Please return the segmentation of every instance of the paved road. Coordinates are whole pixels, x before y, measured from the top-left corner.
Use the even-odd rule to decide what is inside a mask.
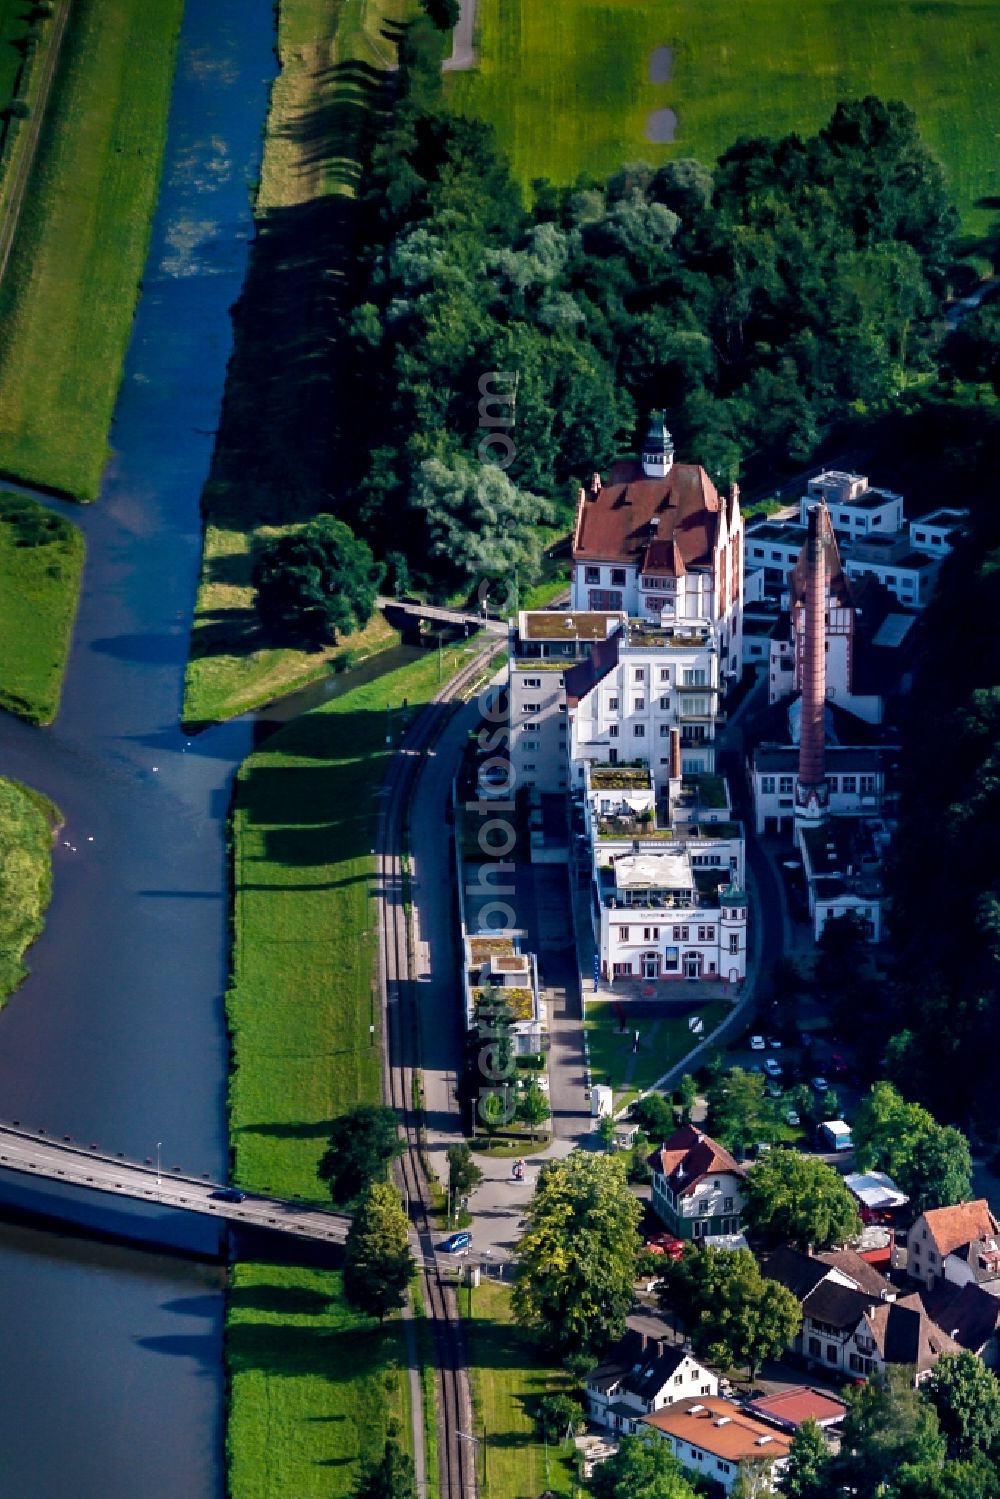
[[[452,71],[467,70],[475,66],[476,58],[473,44],[474,40],[476,9],[477,0],[460,0],[460,16],[453,33],[453,52],[442,64],[443,71]]]
[[[0,1127],[0,1168],[108,1194],[133,1198],[312,1240],[344,1242],[351,1221],[347,1217],[299,1203],[247,1194],[241,1203],[213,1200],[212,1194],[224,1189],[220,1183],[185,1176],[172,1169],[158,1172],[155,1166],[134,1163],[69,1143],[61,1143],[9,1127]]]

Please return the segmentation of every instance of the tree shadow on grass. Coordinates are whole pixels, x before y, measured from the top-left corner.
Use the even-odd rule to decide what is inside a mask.
[[[249,1124],[238,1127],[236,1133],[250,1133],[282,1139],[301,1139],[328,1138],[333,1128],[334,1120],[320,1121],[284,1122]]]
[[[347,1383],[384,1369],[400,1352],[399,1340],[390,1328],[384,1331],[371,1327],[329,1329],[316,1325],[243,1323],[230,1326],[227,1332],[227,1354],[233,1372],[258,1371],[271,1376],[303,1377],[320,1376],[334,1383]]]
[[[332,1298],[319,1291],[306,1287],[267,1285],[238,1285],[230,1289],[228,1296],[230,1306],[237,1311],[253,1311],[269,1314],[293,1316],[320,1316],[328,1310]]]

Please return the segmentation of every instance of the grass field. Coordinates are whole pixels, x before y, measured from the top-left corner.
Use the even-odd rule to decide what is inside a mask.
[[[41,793],[8,778],[0,778],[0,1005],[28,974],[22,956],[42,930],[51,892],[51,850],[53,834],[62,821],[58,809]]]
[[[572,1392],[571,1380],[562,1370],[550,1368],[541,1360],[535,1344],[512,1323],[509,1289],[486,1281],[472,1292],[472,1315],[466,1320],[478,1434],[486,1433],[486,1463],[489,1499],[533,1499],[547,1490],[562,1497],[573,1493],[572,1447],[561,1449],[551,1443],[548,1448],[535,1435],[532,1412],[536,1399],[547,1392]],[[461,1291],[459,1303],[464,1314],[468,1309],[467,1292]],[[482,1463],[481,1449],[477,1449],[477,1459]]]
[[[270,646],[260,630],[254,607],[254,592],[251,580],[251,535],[238,528],[232,529],[206,526],[204,563],[185,679],[183,723],[194,727],[224,720],[273,700],[328,673],[345,663],[355,664],[399,642],[399,636],[378,611],[364,629],[331,646],[312,650]],[[261,534],[274,534],[275,528],[261,528]]]
[[[84,556],[84,539],[78,528],[35,502],[0,490],[0,640],[0,706],[38,724],[48,724],[56,717],[79,595]]]
[[[697,1006],[697,1014],[704,1022],[704,1030],[698,1037],[691,1034],[686,1016],[665,1016],[626,1021],[626,1031],[620,1031],[618,1014],[613,1002],[587,1002],[585,1027],[589,1048],[593,1082],[609,1084],[613,1088],[615,1109],[622,1108],[676,1065],[718,1025],[732,1007],[720,1000]],[[636,1028],[640,1032],[639,1051],[633,1052],[633,1033]]]
[[[410,1450],[405,1345],[401,1320],[393,1319],[383,1327],[350,1311],[343,1300],[338,1272],[257,1264],[241,1264],[234,1267],[228,1299],[226,1354],[232,1385],[227,1440],[230,1495],[235,1499],[324,1499],[354,1492],[358,1460],[380,1455],[389,1421],[399,1421],[398,1441]]]
[[[316,1174],[332,1119],[356,1102],[381,1100],[380,1047],[369,1035],[376,953],[371,848],[378,788],[386,767],[387,708],[394,738],[402,729],[402,699],[414,707],[431,698],[439,685],[437,653],[361,687],[284,727],[244,763],[237,779],[233,815],[234,919],[233,984],[226,1004],[233,1049],[229,1107],[235,1178],[250,1188],[329,1201]],[[391,1324],[383,1335],[347,1311],[333,1279],[310,1272],[248,1263],[237,1270],[228,1316],[227,1354],[231,1378],[230,1489],[231,1499],[323,1499],[352,1492],[357,1472],[352,1457],[378,1448],[392,1418],[402,1422],[400,1441],[409,1446],[405,1388],[384,1386],[399,1356],[400,1324]],[[444,670],[453,671],[465,653],[457,647],[445,653]]]
[[[30,7],[25,0],[0,0],[0,108],[4,108],[11,100],[13,89],[23,64],[23,57],[19,46],[27,31],[27,15]]]
[[[978,197],[1000,194],[996,146],[1000,128],[1000,91],[994,85],[1000,58],[1000,7],[995,0],[768,0],[740,7],[723,0],[561,0],[542,6],[532,0],[478,0],[479,71],[450,75],[451,98],[458,109],[493,121],[522,183],[541,176],[566,184],[583,171],[602,176],[624,162],[694,156],[710,163],[740,135],[811,131],[824,122],[839,99],[872,93],[902,99],[917,112],[922,131],[946,167],[952,192],[970,232],[983,232],[992,215],[973,207]],[[675,143],[655,145],[645,138],[648,115],[668,106],[678,115]],[[670,82],[649,81],[650,54],[664,45],[674,49]]]
[[[236,341],[212,468],[203,496],[204,548],[184,706],[184,722],[204,723],[231,716],[317,678],[346,650],[355,658],[375,653],[397,639],[380,621],[327,654],[269,647],[257,633],[249,579],[254,539],[303,521],[324,508],[332,483],[338,404],[332,346],[339,330],[343,264],[353,243],[356,187],[385,98],[383,85],[395,60],[394,36],[399,22],[412,12],[414,0],[283,0],[278,9],[278,50],[282,68],[272,88],[256,212],[259,229],[235,322]]]
[[[0,290],[0,471],[84,499],[95,499],[107,451],[107,437],[147,248],[150,221],[158,186],[182,0],[118,0],[111,8],[97,0],[74,0],[60,64],[12,257]]]

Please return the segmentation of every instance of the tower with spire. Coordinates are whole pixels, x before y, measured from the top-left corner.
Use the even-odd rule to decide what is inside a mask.
[[[644,477],[654,479],[665,479],[673,466],[674,447],[671,435],[666,426],[663,411],[651,411],[650,420],[642,451],[642,466]]]

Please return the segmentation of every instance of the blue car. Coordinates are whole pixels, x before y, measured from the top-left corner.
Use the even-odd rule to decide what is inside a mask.
[[[448,1253],[457,1253],[470,1247],[472,1240],[472,1234],[467,1231],[459,1231],[451,1235],[439,1246],[442,1251]]]

